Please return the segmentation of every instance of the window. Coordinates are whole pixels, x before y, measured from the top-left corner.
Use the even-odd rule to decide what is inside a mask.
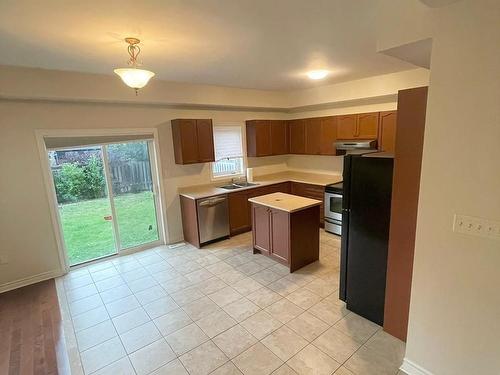
[[[215,126],[214,131],[215,162],[212,163],[212,177],[217,178],[226,176],[243,175],[244,165],[242,146],[241,126]]]

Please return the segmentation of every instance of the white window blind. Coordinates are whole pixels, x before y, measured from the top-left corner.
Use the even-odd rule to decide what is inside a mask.
[[[213,173],[213,177],[219,177],[239,174],[243,174],[243,156],[241,126],[216,126],[214,129],[214,133],[215,161],[212,165]]]

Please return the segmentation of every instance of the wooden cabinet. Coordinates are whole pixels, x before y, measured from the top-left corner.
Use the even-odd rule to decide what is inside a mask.
[[[396,135],[397,115],[397,111],[380,112],[379,140],[378,141],[379,150],[381,151],[393,153],[395,152]]]
[[[319,259],[319,243],[318,216],[319,206],[308,207],[298,211],[289,212],[268,207],[269,206],[253,203],[251,207],[253,228],[252,237],[254,253],[262,253],[289,267],[292,272]]]
[[[289,142],[288,125],[285,120],[270,120],[271,136],[271,155],[284,155],[289,153]]]
[[[234,235],[246,232],[252,230],[251,210],[251,206],[247,199],[254,197],[278,192],[290,193],[290,183],[286,182],[285,183],[281,183],[264,186],[231,193],[228,194],[229,214],[230,234]]]
[[[357,115],[357,133],[356,138],[363,139],[376,139],[378,135],[379,117],[379,112],[375,112],[371,113],[365,113]]]
[[[321,118],[310,118],[305,120],[305,153],[311,155],[317,155],[321,153]]]
[[[291,194],[305,197],[313,199],[320,200],[322,203],[320,207],[319,218],[320,216],[320,225],[324,227],[324,190],[325,192],[324,186],[295,182],[291,182]]]
[[[376,139],[378,135],[379,117],[379,112],[375,112],[371,113],[367,113],[346,115],[338,116],[337,121],[337,138],[345,140],[356,139]]]
[[[288,123],[289,128],[290,148],[290,154],[305,154],[305,119],[300,119],[298,120],[290,120]]]
[[[337,138],[337,117],[333,116],[328,116],[330,117],[325,117],[321,118],[321,128],[320,151],[320,155],[336,155],[336,150],[334,144]]]
[[[270,120],[252,120],[246,122],[247,155],[251,157],[268,156],[272,154],[271,143],[271,129]]]
[[[230,234],[233,235],[245,232],[251,230],[251,226],[249,206],[248,201],[248,191],[242,191],[228,194],[229,216],[230,230]]]
[[[178,164],[188,164],[208,162],[213,162],[215,159],[214,152],[213,133],[212,120],[208,119],[176,119],[171,121],[175,163]]]
[[[253,244],[254,248],[259,250],[264,253],[269,255],[271,252],[271,230],[270,210],[268,207],[257,205],[253,205],[253,219],[252,223],[254,230],[253,240]]]

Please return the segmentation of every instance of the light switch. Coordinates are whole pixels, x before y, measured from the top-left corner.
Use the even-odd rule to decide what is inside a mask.
[[[455,214],[454,218],[453,229],[454,232],[466,234],[483,237],[487,238],[500,240],[500,222],[476,217]]]

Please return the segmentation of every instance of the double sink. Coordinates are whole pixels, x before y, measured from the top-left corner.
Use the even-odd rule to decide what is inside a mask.
[[[218,187],[221,188],[229,190],[238,189],[240,189],[241,188],[255,186],[259,184],[247,182],[242,182],[240,183],[233,183],[221,186]]]

